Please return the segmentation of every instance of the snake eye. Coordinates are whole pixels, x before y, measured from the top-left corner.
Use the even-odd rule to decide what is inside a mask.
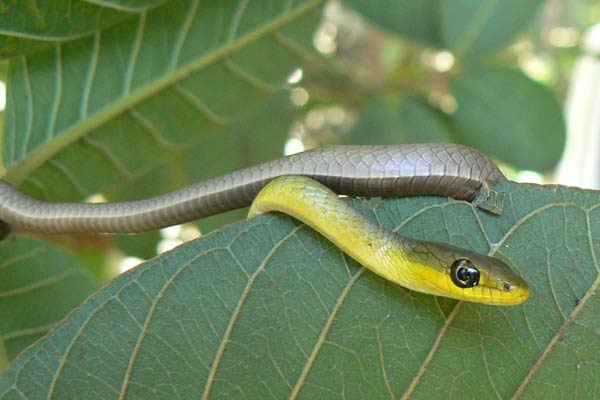
[[[451,267],[450,274],[453,283],[459,287],[464,288],[473,287],[479,283],[480,274],[478,269],[474,267],[472,263],[467,259],[462,258],[455,260]]]

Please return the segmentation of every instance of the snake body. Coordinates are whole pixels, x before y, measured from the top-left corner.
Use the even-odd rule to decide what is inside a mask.
[[[505,263],[500,260],[446,244],[416,240],[398,235],[374,223],[337,196],[332,190],[305,176],[283,176],[272,181],[256,196],[249,213],[250,217],[273,211],[283,212],[303,222],[320,233],[361,264],[384,278],[412,290],[464,300],[496,305],[514,305],[523,303],[529,296],[529,289],[525,281],[521,278]]]
[[[430,195],[449,196],[457,199],[472,200],[485,182],[494,183],[506,180],[502,173],[487,157],[475,150],[464,146],[444,144],[417,144],[397,146],[336,146],[319,148],[268,162],[186,187],[176,191],[144,200],[96,204],[82,203],[49,203],[27,196],[4,181],[0,181],[0,220],[18,232],[65,233],[70,232],[125,233],[148,231],[201,218],[252,204],[250,217],[271,211],[285,212],[314,228],[363,265],[387,279],[413,290],[486,304],[511,305],[523,303],[530,296],[527,284],[502,261],[445,244],[421,241],[403,237],[377,226],[340,199],[337,194],[367,196]]]
[[[153,230],[198,219],[249,205],[264,186],[276,177],[282,175],[303,175],[319,181],[339,194],[370,197],[375,196],[438,195],[471,201],[484,182],[500,182],[506,179],[499,169],[482,153],[464,146],[449,144],[415,144],[392,146],[334,146],[318,148],[264,163],[192,185],[166,194],[142,200],[94,204],[86,203],[50,203],[31,198],[0,179],[0,220],[9,224],[13,232],[69,233],[74,232],[119,233],[132,233]]]

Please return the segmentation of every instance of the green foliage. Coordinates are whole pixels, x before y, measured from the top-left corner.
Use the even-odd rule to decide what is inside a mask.
[[[373,2],[367,2],[359,0],[346,0],[344,3],[358,12],[367,19],[389,31],[423,43],[429,45],[440,48],[436,30],[435,18],[436,6],[435,1],[431,0],[418,1],[404,0],[384,0]]]
[[[437,198],[386,199],[380,202],[351,201],[360,209],[386,227],[414,237],[447,242],[506,259],[531,283],[533,296],[525,305],[511,308],[488,307],[417,294],[395,286],[362,269],[317,234],[287,217],[271,215],[229,225],[147,262],[117,278],[76,308],[97,287],[80,263],[99,263],[78,252],[78,240],[110,255],[117,250],[151,259],[159,233],[93,240],[67,238],[54,243],[17,237],[0,244],[0,370],[0,398],[196,398],[210,392],[210,398],[372,398],[509,397],[544,398],[593,397],[598,374],[597,301],[593,295],[598,286],[596,193],[571,189],[507,184],[497,189],[507,193],[504,214],[494,217],[463,202]],[[508,46],[531,25],[541,1],[474,2],[464,1],[344,1],[380,31],[390,48],[400,48],[398,59],[384,54],[390,65],[352,75],[357,64],[378,58],[367,52],[353,60],[341,51],[329,59],[320,58],[312,48],[325,0],[259,1],[107,0],[8,2],[0,6],[0,55],[8,60],[8,98],[2,142],[4,178],[35,197],[51,201],[80,200],[99,192],[109,200],[143,198],[279,156],[291,126],[322,106],[342,104],[359,117],[354,127],[332,141],[395,143],[423,141],[453,141],[473,145],[514,166],[546,170],[557,162],[564,140],[564,127],[559,104],[548,89],[518,71]],[[293,107],[285,80],[295,68],[303,68],[310,99],[306,106]],[[455,63],[448,71],[437,71],[421,61],[441,48],[454,52]],[[199,222],[204,233],[244,216],[239,212]],[[326,129],[309,138],[305,125],[303,140],[325,143]]]
[[[66,314],[96,290],[99,286],[76,259],[46,242],[30,239],[11,237],[0,243],[0,332],[3,348],[0,352],[0,369],[6,365],[6,360],[13,358],[28,345],[48,332],[56,322],[64,318]],[[7,357],[2,357],[3,351]]]
[[[599,193],[573,189],[508,184],[495,188],[508,194],[504,212],[500,218],[478,210],[468,203],[438,198],[387,199],[376,204],[355,199],[352,204],[384,226],[413,237],[447,242],[506,259],[531,283],[532,298],[522,306],[506,308],[468,304],[412,292],[389,283],[360,267],[317,233],[283,215],[270,215],[240,222],[170,252],[117,279],[80,307],[62,326],[20,356],[0,381],[0,396],[36,398],[178,398],[198,398],[207,393],[213,398],[388,398],[411,394],[411,398],[508,398],[518,392],[525,398],[563,399],[577,393],[583,398],[593,398],[596,389],[593,384],[600,372],[596,358],[600,349],[599,326],[598,269],[595,252],[599,244]]]
[[[451,0],[436,2],[385,1],[365,2],[349,0],[347,4],[365,15],[371,22],[411,40],[417,40],[437,48],[451,50],[456,64],[442,79],[448,81],[448,87],[432,87],[436,91],[445,90],[456,100],[455,111],[447,118],[441,118],[434,106],[425,102],[415,103],[414,95],[397,89],[393,84],[384,89],[384,96],[370,96],[350,137],[362,143],[369,137],[387,143],[441,140],[466,144],[478,148],[515,168],[547,171],[557,163],[564,147],[565,125],[560,104],[545,86],[527,77],[504,58],[497,57],[497,53],[502,50],[532,23],[533,17],[543,3],[539,0],[512,0],[504,2],[490,1]],[[404,80],[422,80],[416,84],[412,82],[407,86],[421,95],[424,87],[430,86],[431,73],[421,71],[399,76],[400,88],[407,85]],[[520,145],[507,147],[506,142]]]
[[[349,139],[352,143],[363,144],[394,144],[424,142],[451,142],[455,139],[446,116],[418,98],[408,96],[403,98],[390,100],[377,98],[368,102],[367,106],[356,125],[351,130]]]
[[[530,25],[535,15],[543,4],[543,0],[507,0],[500,2],[493,0],[476,1],[470,0],[441,0],[438,9],[439,14],[438,27],[441,38],[442,47],[452,51],[460,60],[474,61],[500,50],[508,45],[526,28]]]
[[[497,68],[481,68],[474,71],[467,71],[458,75],[454,81],[453,92],[459,106],[452,118],[465,142],[474,144],[478,149],[505,161],[518,168],[543,171],[550,169],[561,156],[564,146],[564,132],[565,128],[561,108],[547,89],[531,80],[519,71],[496,67]],[[519,146],[508,146],[507,143],[519,143]]]
[[[37,198],[48,200],[79,200],[101,191],[108,200],[139,198],[158,194],[280,155],[292,116],[287,94],[279,90],[291,71],[310,53],[312,36],[320,17],[320,1],[272,2],[269,7],[255,3],[180,1],[173,0],[152,8],[139,8],[144,4],[156,6],[156,2],[138,2],[136,15],[90,35],[75,39],[55,42],[46,50],[14,58],[9,61],[8,100],[2,150],[6,173],[4,178]],[[120,237],[115,242],[129,254],[151,258],[160,237],[156,232],[143,235]],[[202,221],[202,228],[208,230],[233,219],[231,215]],[[53,322],[58,322],[63,315],[54,315]],[[52,326],[46,319],[38,325]]]

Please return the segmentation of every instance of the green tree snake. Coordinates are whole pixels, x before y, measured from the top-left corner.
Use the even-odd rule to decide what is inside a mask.
[[[507,264],[499,260],[445,244],[421,241],[403,237],[379,227],[348,205],[337,194],[368,197],[422,195],[446,196],[471,201],[485,182],[494,183],[507,180],[501,171],[482,153],[464,146],[448,144],[415,144],[391,146],[334,146],[318,148],[257,165],[155,197],[135,201],[104,203],[49,203],[27,196],[4,181],[0,181],[0,218],[15,232],[65,233],[71,232],[122,233],[143,232],[190,221],[252,204],[250,216],[272,211],[285,212],[314,228],[363,265],[381,276],[410,289],[436,295],[489,304],[504,305],[520,304],[529,297],[529,287]]]

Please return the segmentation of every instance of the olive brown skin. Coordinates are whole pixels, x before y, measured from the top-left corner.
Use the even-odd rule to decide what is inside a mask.
[[[185,187],[175,191],[143,200],[107,203],[51,203],[34,199],[22,193],[6,182],[0,180],[0,220],[10,225],[13,232],[68,233],[79,232],[110,233],[132,233],[154,230],[182,223],[250,205],[260,189],[276,177],[283,175],[303,175],[319,181],[339,194],[369,197],[380,196],[434,195],[451,197],[462,200],[472,200],[484,182],[494,183],[507,180],[500,170],[483,154],[469,147],[451,144],[425,144],[382,146],[334,146],[318,148],[278,159]]]

